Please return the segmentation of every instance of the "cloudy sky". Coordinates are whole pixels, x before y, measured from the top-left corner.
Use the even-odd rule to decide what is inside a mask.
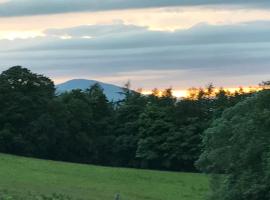
[[[122,85],[129,79],[134,88],[144,88],[148,89],[156,87],[163,88],[172,86],[177,89],[184,89],[194,86],[203,86],[211,82],[218,86],[232,87],[253,85],[270,78],[270,0],[264,0],[135,0],[43,0],[0,0],[0,70],[4,70],[13,65],[21,65],[29,68],[35,72],[44,74],[51,77],[56,83],[75,78],[87,78]]]

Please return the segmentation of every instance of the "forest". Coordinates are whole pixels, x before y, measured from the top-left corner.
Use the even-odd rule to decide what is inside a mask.
[[[97,84],[84,91],[76,90],[59,94],[56,91],[53,81],[42,75],[36,74],[25,68],[18,66],[14,66],[0,74],[0,152],[45,159],[110,166],[192,172],[197,172],[201,171],[212,175],[212,193],[209,199],[232,200],[240,200],[244,199],[261,200],[270,198],[270,104],[269,82],[261,83],[262,91],[246,93],[241,90],[231,93],[221,88],[217,92],[212,84],[200,89],[190,89],[190,95],[182,99],[176,99],[172,94],[172,89],[165,89],[160,96],[158,89],[154,89],[151,95],[144,95],[138,92],[131,90],[128,84],[123,89],[124,99],[117,102],[109,102],[103,92],[102,88]]]

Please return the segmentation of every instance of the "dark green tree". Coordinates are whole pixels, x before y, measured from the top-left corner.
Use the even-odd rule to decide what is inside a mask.
[[[27,69],[19,66],[15,66],[1,73],[0,78],[0,133],[0,140],[2,140],[1,151],[18,154],[32,154],[34,141],[41,135],[33,135],[29,128],[29,124],[38,118],[41,114],[45,112],[48,104],[54,96],[55,90],[53,82],[48,78],[42,75],[34,74]]]
[[[198,164],[203,171],[215,175],[213,179],[212,195],[210,199],[221,200],[244,200],[248,199],[257,200],[266,200],[270,199],[270,178],[269,174],[270,164],[269,159],[270,131],[270,91],[266,90],[244,100],[233,107],[228,109],[222,114],[221,118],[215,120],[210,128],[204,133],[203,144],[204,150],[198,162]]]
[[[136,154],[138,139],[139,125],[138,120],[140,115],[144,110],[147,102],[146,97],[139,93],[135,92],[129,89],[129,83],[126,88],[124,88],[123,94],[126,95],[124,99],[117,104],[115,111],[115,122],[114,133],[116,138],[114,144],[113,150],[114,160],[114,165],[137,167],[139,166],[138,161],[136,158]]]
[[[107,164],[112,162],[112,159],[113,143],[115,139],[113,132],[114,121],[113,104],[109,102],[106,96],[103,91],[103,88],[99,84],[95,84],[86,90],[86,95],[89,100],[89,104],[92,110],[93,115],[92,122],[92,127],[95,133],[94,137],[95,145],[95,162],[101,164]]]
[[[139,122],[139,138],[136,156],[140,159],[141,163],[141,167],[146,168],[162,169],[166,169],[171,167],[169,156],[169,149],[168,138],[172,135],[174,135],[176,130],[174,125],[168,115],[165,108],[162,108],[155,105],[148,104],[144,112],[140,115]]]

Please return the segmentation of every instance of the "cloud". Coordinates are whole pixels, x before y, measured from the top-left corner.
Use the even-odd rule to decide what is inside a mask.
[[[203,23],[198,24],[187,30],[177,30],[172,32],[168,31],[156,31],[150,30],[146,27],[142,27],[133,25],[125,25],[120,23],[108,25],[96,25],[82,26],[64,29],[50,29],[44,32],[49,36],[58,36],[58,37],[67,35],[72,37],[74,40],[64,41],[60,40],[46,43],[37,47],[38,49],[47,48],[60,49],[58,48],[71,49],[76,48],[93,49],[114,49],[145,48],[167,46],[175,46],[213,44],[228,44],[249,43],[270,42],[269,31],[270,33],[270,21],[258,21],[256,22],[249,22],[232,25],[210,25]],[[91,40],[82,40],[82,36],[88,36],[94,38]]]
[[[44,34],[51,36],[59,36],[68,35],[72,37],[82,37],[86,36],[97,37],[115,34],[124,33],[132,33],[137,32],[144,31],[148,28],[146,27],[141,27],[133,25],[124,25],[122,21],[118,21],[117,23],[104,25],[106,24],[92,25],[86,25],[69,28],[61,29],[49,29],[44,31]]]
[[[22,38],[42,35],[42,32],[47,29],[64,29],[70,27],[75,27],[92,24],[109,24],[122,21],[126,24],[147,27],[152,30],[167,30],[171,31],[179,29],[187,29],[199,23],[204,22],[213,25],[238,24],[249,21],[270,20],[270,10],[252,9],[238,8],[240,9],[232,9],[229,7],[224,7],[221,9],[216,9],[212,7],[187,7],[183,8],[177,7],[171,7],[169,8],[158,8],[146,9],[128,10],[104,12],[81,12],[65,14],[31,16],[20,18],[21,17],[0,18],[0,39],[7,38]]]
[[[216,26],[205,24],[199,24],[187,30],[178,30],[173,32],[165,31],[154,31],[144,27],[119,23],[107,25],[95,25],[81,26],[63,29],[49,29],[43,33],[47,36],[22,40],[20,39],[12,41],[0,40],[0,56],[1,62],[4,66],[23,65],[37,72],[46,74],[56,79],[65,77],[82,78],[97,78],[116,82],[115,77],[119,77],[119,83],[122,83],[124,79],[129,77],[135,81],[134,85],[140,87],[146,86],[150,87],[150,83],[158,87],[162,87],[180,84],[185,86],[190,85],[203,85],[209,82],[223,83],[228,85],[233,83],[239,85],[245,82],[258,83],[270,74],[270,21],[257,21],[231,25],[224,25]],[[61,36],[70,36],[70,39],[63,40]]]
[[[78,1],[70,0],[44,0],[40,1],[34,0],[11,0],[0,3],[0,16],[5,17],[23,16],[36,15],[41,15],[54,14],[74,12],[91,12],[102,11],[119,10],[128,9],[145,8],[162,7],[185,6],[200,6],[219,5],[223,6],[225,5],[243,7],[243,6],[248,7],[266,8],[270,6],[270,2],[267,0],[254,1],[254,0],[195,0],[155,0],[115,0],[97,1],[99,0],[82,0]]]

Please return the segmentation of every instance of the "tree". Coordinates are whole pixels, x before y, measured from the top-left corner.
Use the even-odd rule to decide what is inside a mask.
[[[202,140],[201,137],[204,130],[208,127],[211,122],[213,113],[212,111],[213,103],[212,99],[202,97],[198,99],[191,99],[187,98],[180,101],[176,103],[174,118],[173,116],[175,126],[177,127],[177,134],[171,136],[170,140],[174,147],[174,150],[171,150],[172,154],[176,157],[175,161],[178,165],[180,169],[187,171],[196,171],[196,168],[194,166],[195,161],[197,160],[200,154],[201,150],[201,144]]]
[[[67,124],[65,143],[67,154],[62,156],[64,160],[76,162],[86,162],[90,163],[95,161],[95,144],[94,140],[96,136],[96,133],[93,124],[94,119],[93,114],[92,108],[88,97],[83,91],[79,90],[72,90],[71,92],[65,93],[58,97],[60,101],[63,106],[63,108],[66,113],[65,119]]]
[[[3,146],[1,147],[5,152],[19,154],[31,154],[33,150],[33,143],[29,142],[40,136],[37,135],[33,135],[29,128],[29,124],[36,119],[43,113],[46,112],[47,105],[54,96],[55,90],[53,82],[48,78],[42,75],[34,74],[27,69],[19,66],[15,66],[1,73],[0,78],[0,131],[2,134],[2,140],[8,138],[13,142],[7,143],[3,142]]]
[[[108,156],[112,151],[114,138],[113,131],[114,120],[113,111],[113,104],[109,102],[106,96],[103,91],[103,89],[99,84],[95,84],[85,91],[90,104],[91,109],[93,114],[92,123],[92,127],[95,133],[94,139],[95,143],[95,162],[101,164],[106,164],[111,163],[112,157]]]
[[[212,188],[212,194],[211,199],[220,200],[244,200],[248,199],[257,200],[266,200],[270,198],[270,159],[270,153],[269,149],[270,141],[270,136],[269,132],[270,128],[270,92],[266,90],[244,100],[233,107],[226,110],[221,117],[215,120],[210,128],[204,133],[203,144],[204,150],[198,162],[198,166],[207,173],[216,174],[213,179],[215,183]]]
[[[113,163],[114,165],[123,166],[138,167],[138,161],[136,157],[136,153],[138,140],[139,125],[138,120],[140,115],[144,110],[147,103],[147,98],[141,94],[130,90],[129,85],[124,90],[125,97],[120,103],[119,101],[115,111],[115,119],[114,134],[116,138],[113,145],[113,155],[114,159]]]
[[[148,101],[144,111],[140,114],[138,122],[139,127],[138,136],[139,137],[136,154],[137,158],[139,158],[141,163],[141,167],[145,168],[164,169],[180,169],[183,165],[176,165],[175,158],[173,152],[175,149],[175,143],[169,139],[177,134],[177,128],[174,123],[174,117],[176,101],[172,94],[172,89],[165,89],[160,97],[155,96],[154,94],[149,96],[147,99]]]
[[[170,165],[167,161],[166,154],[167,145],[166,143],[167,139],[170,135],[174,134],[175,128],[173,124],[169,118],[167,118],[167,114],[165,110],[155,105],[148,104],[144,112],[140,115],[139,122],[139,138],[137,150],[136,155],[141,161],[141,167],[146,168],[152,168],[157,169],[170,167]]]

